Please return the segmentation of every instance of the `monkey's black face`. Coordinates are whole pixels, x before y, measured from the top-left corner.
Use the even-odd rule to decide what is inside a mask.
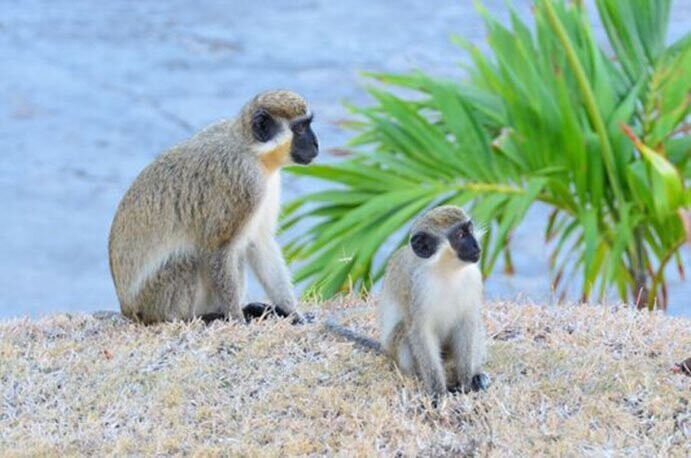
[[[457,224],[452,227],[447,235],[451,246],[455,251],[460,260],[471,263],[475,263],[479,261],[481,253],[481,249],[476,239],[473,234],[473,226],[471,221],[466,221]]]
[[[311,123],[313,119],[312,113],[293,119],[289,124],[289,128],[292,134],[292,139],[290,151],[291,158],[295,163],[305,165],[310,163],[318,154],[318,141],[311,127]],[[258,109],[254,114],[252,118],[252,133],[255,140],[262,143],[266,143],[276,139],[282,135],[282,127],[280,122],[264,109]]]
[[[318,141],[311,127],[313,116],[311,114],[296,119],[290,122],[290,129],[292,130],[293,136],[290,155],[292,159],[295,163],[305,165],[310,163],[318,154]]]

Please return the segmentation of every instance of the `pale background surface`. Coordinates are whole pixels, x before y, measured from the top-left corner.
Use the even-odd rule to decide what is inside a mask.
[[[484,39],[483,28],[470,0],[415,1],[300,0],[251,2],[198,0],[101,2],[66,0],[0,1],[0,215],[0,317],[118,308],[106,260],[108,230],[118,201],[138,172],[160,152],[217,119],[233,115],[252,94],[268,88],[289,87],[307,96],[317,114],[315,128],[322,146],[321,161],[330,160],[327,149],[342,146],[350,134],[339,129],[335,123],[347,115],[340,102],[365,103],[359,70],[402,71],[418,67],[435,74],[455,74],[462,55],[447,39],[454,32],[480,44]],[[542,302],[550,300],[546,250],[541,239],[546,210],[536,208],[514,237],[516,273],[512,278],[496,274],[486,281],[489,297],[517,298]],[[691,281],[682,282],[672,274],[670,313],[691,316]],[[677,0],[672,16],[672,38],[682,35],[691,25],[691,0]],[[315,184],[289,178],[285,179],[284,200],[301,193]],[[505,0],[484,0],[492,12],[505,12]],[[528,1],[513,0],[523,14],[529,14]],[[691,268],[691,249],[682,251],[687,267]]]

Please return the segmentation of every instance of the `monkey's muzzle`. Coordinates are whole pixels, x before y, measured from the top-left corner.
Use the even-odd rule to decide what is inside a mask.
[[[291,154],[292,160],[296,163],[302,165],[308,165],[318,155],[319,149],[318,139],[308,124],[303,126],[298,125],[293,128],[294,135],[292,143]]]
[[[457,251],[459,259],[463,261],[471,263],[477,263],[480,259],[481,253],[481,249],[474,249],[463,251]]]
[[[297,152],[294,154],[292,154],[292,158],[295,163],[302,165],[309,165],[318,154],[318,152],[316,149],[313,151],[306,151],[308,152],[303,151]]]
[[[456,252],[459,259],[465,262],[474,263],[479,262],[481,254],[481,249],[477,241],[472,232],[471,226],[469,222],[464,222],[456,225],[449,231],[448,238],[451,246]]]

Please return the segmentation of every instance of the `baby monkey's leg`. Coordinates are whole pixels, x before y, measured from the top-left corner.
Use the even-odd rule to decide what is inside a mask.
[[[415,376],[415,366],[412,354],[403,322],[399,322],[394,328],[387,340],[383,345],[386,350],[393,359],[400,370],[406,375]]]
[[[455,366],[456,376],[458,385],[457,389],[466,392],[472,390],[485,390],[489,385],[489,378],[481,372],[481,366],[484,360],[484,337],[481,320],[479,316],[474,316],[459,322],[454,329],[451,339],[450,344],[451,357]]]
[[[434,336],[428,334],[419,329],[412,329],[406,338],[411,351],[413,361],[417,374],[421,379],[429,392],[436,395],[442,394],[447,391],[444,369],[442,364],[440,347]]]
[[[472,370],[473,377],[471,381],[471,388],[476,391],[481,390],[486,390],[491,383],[490,377],[481,370],[486,360],[486,332],[479,313],[476,319],[475,331],[473,335],[473,356],[474,354]]]

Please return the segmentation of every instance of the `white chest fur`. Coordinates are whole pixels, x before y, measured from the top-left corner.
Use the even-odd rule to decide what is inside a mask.
[[[280,193],[281,181],[279,172],[274,172],[267,177],[265,193],[256,211],[248,222],[244,232],[245,237],[242,237],[246,243],[261,237],[273,235],[276,231],[278,218],[280,209]]]
[[[482,276],[477,264],[463,264],[456,259],[449,259],[448,262],[441,260],[432,265],[426,266],[426,271],[422,273],[426,293],[423,308],[426,319],[426,325],[431,332],[442,338],[448,335],[455,324],[480,309],[482,298]]]

